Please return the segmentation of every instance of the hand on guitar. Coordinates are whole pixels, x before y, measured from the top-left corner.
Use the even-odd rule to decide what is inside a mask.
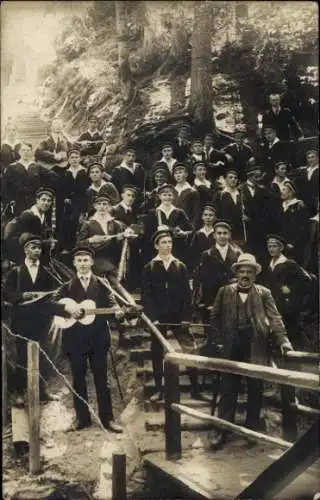
[[[65,312],[71,317],[75,319],[80,319],[83,315],[83,309],[77,306],[71,305],[67,304],[69,305],[65,305]]]
[[[114,315],[115,313],[115,318],[119,320],[123,319],[125,315],[125,313],[121,308],[117,308],[119,309],[116,309]]]
[[[107,239],[107,237],[103,235],[95,235],[89,238],[89,243],[94,245],[96,244],[100,244],[106,241]]]
[[[57,161],[66,160],[67,156],[65,151],[61,151],[59,152],[54,154],[54,159]]]
[[[23,293],[22,294],[22,298],[24,301],[27,300],[31,300],[35,298],[35,293],[33,292],[25,292]]]

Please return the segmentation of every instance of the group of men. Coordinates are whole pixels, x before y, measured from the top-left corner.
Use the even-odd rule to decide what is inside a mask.
[[[94,301],[96,308],[111,307],[123,332],[124,313],[112,293],[120,281],[129,291],[140,290],[144,311],[165,336],[171,331],[188,352],[195,352],[188,327],[194,317],[201,317],[206,335],[204,352],[235,360],[268,364],[271,339],[283,362],[287,350],[304,348],[301,327],[302,318],[315,313],[311,298],[317,273],[317,235],[319,219],[318,181],[319,177],[318,150],[309,148],[303,161],[294,151],[291,140],[301,140],[304,134],[291,111],[281,106],[279,94],[271,94],[270,109],[264,113],[261,133],[255,148],[249,147],[243,126],[236,129],[233,142],[219,149],[212,134],[190,140],[190,127],[182,124],[176,138],[163,143],[152,165],[140,165],[133,147],[125,148],[122,162],[111,170],[104,165],[105,142],[98,128],[98,118],[90,115],[88,130],[75,141],[65,135],[61,120],[54,120],[50,137],[40,143],[34,153],[31,144],[16,139],[13,126],[8,128],[8,138],[2,146],[2,190],[3,256],[9,268],[4,287],[4,300],[12,305],[11,326],[17,333],[45,344],[47,319],[54,315],[74,318],[75,324],[63,332],[63,344],[70,363],[75,391],[87,402],[88,398],[85,377],[88,359],[96,386],[100,420],[106,428],[119,433],[122,429],[114,422],[111,399],[106,377],[106,362],[110,341],[110,333],[104,317],[97,316],[91,325],[81,321],[87,313],[80,303],[88,299]],[[220,390],[219,417],[234,420],[240,378],[225,375]],[[263,401],[263,387],[260,381],[250,380],[248,384],[247,426],[257,430]],[[152,398],[155,402],[163,398],[163,349],[158,339],[152,337],[151,350],[156,391]],[[293,441],[297,434],[296,422],[291,417],[290,406],[295,396],[294,392],[282,388],[284,436]],[[75,395],[74,404],[77,419],[73,428],[80,429],[91,424],[87,406]],[[75,269],[75,276],[69,281],[52,266],[53,259]],[[189,370],[192,397],[200,397],[197,372]],[[26,347],[17,341],[17,354],[20,366],[26,366]],[[16,381],[18,394],[25,391],[25,375],[20,371]],[[37,302],[39,292],[55,291],[48,300]],[[226,434],[219,434],[212,446],[221,446],[226,439]],[[34,319],[39,310],[44,319],[35,325]],[[51,398],[41,385],[42,400]],[[62,298],[74,299],[72,305],[63,303]]]

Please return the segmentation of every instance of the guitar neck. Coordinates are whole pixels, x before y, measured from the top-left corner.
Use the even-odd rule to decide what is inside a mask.
[[[103,308],[89,309],[84,309],[85,315],[96,315],[111,314],[115,312],[115,308],[113,307],[109,308]]]

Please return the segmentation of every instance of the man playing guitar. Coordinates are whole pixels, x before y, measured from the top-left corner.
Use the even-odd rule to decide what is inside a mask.
[[[88,400],[86,377],[87,362],[89,361],[91,370],[93,374],[97,397],[99,417],[104,427],[112,432],[123,433],[122,429],[114,420],[112,407],[111,394],[107,379],[107,354],[110,347],[110,332],[106,318],[98,314],[91,323],[77,321],[73,326],[63,331],[63,348],[69,360],[72,372],[73,388],[84,400]],[[59,316],[70,316],[78,321],[84,314],[81,304],[84,300],[93,300],[97,308],[108,307],[114,307],[114,312],[116,319],[122,318],[124,314],[121,308],[117,304],[112,294],[105,287],[96,275],[92,274],[94,251],[87,246],[79,245],[73,250],[73,263],[76,270],[76,277],[59,288],[53,299]],[[87,405],[75,395],[74,400],[74,406],[76,414],[76,421],[69,430],[79,430],[91,425],[91,418]],[[72,299],[76,302],[69,301],[69,305],[56,303],[65,298]]]

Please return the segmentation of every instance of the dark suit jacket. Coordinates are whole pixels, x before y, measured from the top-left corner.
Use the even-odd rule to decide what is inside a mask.
[[[293,245],[292,255],[294,259],[298,261],[298,263],[302,265],[304,261],[304,252],[308,241],[310,228],[310,215],[308,210],[303,201],[297,200],[296,202],[288,207],[286,211],[282,208],[279,221],[280,227],[280,231],[287,243]]]
[[[247,164],[249,159],[254,155],[252,148],[246,144],[239,145],[239,146],[235,143],[231,143],[222,150],[232,157],[233,163],[233,167],[236,168],[239,174],[243,174],[245,168]]]
[[[287,261],[277,264],[272,271],[270,265],[263,274],[264,283],[270,290],[280,313],[285,319],[289,317],[299,318],[300,313],[303,309],[308,288],[311,283],[311,277],[294,260],[288,259]],[[283,290],[283,287],[287,287],[290,291]]]
[[[319,198],[319,167],[313,173],[309,181],[308,176],[308,172],[307,167],[299,168],[299,174],[297,178],[297,185],[299,194],[301,198],[307,206],[309,210],[311,215],[315,215],[317,212],[317,201]]]
[[[67,140],[63,139],[58,141],[57,145],[51,135],[46,140],[42,141],[38,147],[35,152],[35,158],[37,161],[45,163],[47,165],[54,165],[60,163],[54,158],[54,154],[63,151],[67,152],[71,145]]]
[[[184,162],[188,160],[191,155],[191,143],[188,141],[186,141],[182,144],[179,143],[179,139],[177,138],[172,142],[173,148],[173,157],[177,159],[180,162]]]
[[[267,110],[263,115],[263,126],[270,125],[275,126],[277,134],[280,140],[287,141],[291,138],[297,138],[303,135],[303,133],[299,124],[289,108],[285,108],[281,107],[278,115],[274,114],[272,109]]]
[[[34,284],[26,266],[27,265],[23,264],[14,268],[9,272],[3,288],[3,299],[13,305],[12,316],[12,330],[35,340],[41,340],[48,330],[50,317],[54,314],[54,310],[49,302],[44,300],[25,306],[19,305],[22,301],[22,295],[24,292],[41,291],[50,291],[57,288],[57,283],[41,264]],[[18,274],[18,267],[20,271]]]
[[[106,235],[100,225],[96,220],[91,219],[88,221],[84,221],[81,225],[78,238],[78,242],[92,247],[95,251],[95,269],[98,274],[103,274],[115,269],[119,263],[121,251],[121,243],[115,238],[103,244],[95,245],[89,242],[89,238],[95,235]],[[123,232],[123,225],[119,222],[113,219],[108,222],[108,235],[114,235]]]
[[[93,202],[94,198],[98,195],[104,194],[110,196],[112,204],[114,205],[118,203],[120,201],[120,197],[118,192],[115,186],[110,182],[107,182],[101,186],[98,192],[94,190],[90,185],[86,191],[87,201],[87,211],[89,215],[92,215],[94,212],[93,206]]]
[[[254,197],[252,196],[246,183],[242,186],[243,200],[245,210],[245,214],[250,218],[246,223],[246,227],[249,244],[259,240],[264,245],[266,235],[271,232],[275,232],[278,230],[279,204],[275,199],[275,195],[263,186],[257,186]]]
[[[278,311],[272,296],[270,290],[260,285],[253,285],[248,295],[247,305],[254,333],[251,343],[251,361],[254,363],[268,365],[268,340],[270,334],[275,344],[279,347],[286,342],[290,345],[282,319]],[[231,284],[220,288],[214,302],[211,314],[211,330],[209,342],[219,344],[223,346],[222,356],[226,358],[230,358],[233,345],[237,338],[238,330],[237,302],[238,298],[238,291],[237,284]]]
[[[265,175],[263,181],[265,185],[269,184],[275,174],[275,165],[277,162],[282,160],[287,162],[291,162],[291,157],[290,144],[285,143],[280,141],[275,143],[274,145],[270,147],[267,141],[263,140],[259,144],[257,155],[258,160],[260,161],[263,167]]]
[[[106,321],[106,316],[102,315],[97,315],[94,321],[91,325],[83,325],[77,322],[75,325],[63,331],[63,342],[64,348],[67,353],[72,352],[85,353],[92,349],[104,349],[110,346],[110,335],[108,323]],[[108,307],[114,307],[116,302],[112,294],[99,282],[98,277],[93,274],[90,281],[88,289],[84,289],[78,277],[73,278],[71,281],[61,286],[53,297],[52,301],[58,310],[55,313],[65,317],[64,306],[56,304],[61,298],[70,298],[79,303],[87,299],[93,300],[97,308]]]
[[[220,287],[228,284],[234,277],[234,275],[231,269],[231,265],[236,262],[241,252],[240,249],[229,246],[225,262],[221,257],[220,253],[215,246],[203,252],[196,278],[196,286],[200,293],[200,303],[204,304],[208,307],[212,305]]]
[[[114,168],[111,175],[111,181],[117,189],[120,194],[124,185],[132,185],[139,189],[136,199],[135,205],[138,206],[142,199],[142,194],[144,190],[145,186],[145,172],[143,168],[140,164],[136,164],[136,167],[134,173],[132,173],[124,167],[120,165]]]
[[[10,144],[3,143],[1,146],[1,173],[3,174],[7,167],[11,164],[18,161],[20,157],[19,153],[18,152],[19,144],[16,144],[13,148]]]
[[[186,189],[179,194],[176,194],[175,202],[175,206],[180,209],[184,211],[187,215],[191,223],[195,227],[197,227],[199,222],[200,216],[200,200],[198,191],[194,188],[190,188]]]
[[[217,210],[217,217],[228,220],[232,226],[232,238],[237,241],[244,240],[244,234],[242,220],[242,208],[240,192],[237,196],[236,203],[235,203],[229,192],[223,191],[218,193],[215,199],[215,203]]]
[[[31,207],[35,201],[35,195],[37,190],[44,185],[49,187],[54,183],[57,177],[53,172],[50,172],[38,164],[34,163],[29,166],[27,171],[24,166],[17,162],[6,169],[2,182],[2,195],[4,202],[15,201],[15,216],[19,216],[22,211]]]
[[[146,313],[153,321],[157,320],[161,322],[169,321],[176,322],[190,319],[191,313],[191,294],[186,266],[180,261],[176,260],[172,262],[167,271],[161,261],[152,261],[144,267],[142,281],[142,303]]]
[[[97,141],[97,144],[91,144],[85,147],[83,145],[81,148],[81,154],[84,155],[93,155],[93,156],[98,154],[101,148],[104,141],[103,137],[102,136],[99,132],[95,132],[92,137],[88,131],[80,135],[78,141]]]
[[[6,249],[11,259],[18,263],[24,258],[24,253],[19,243],[20,236],[24,233],[29,233],[41,236],[43,239],[47,239],[52,233],[45,219],[42,224],[38,216],[36,216],[31,210],[24,210],[17,219],[13,231],[8,236],[5,242],[6,244]],[[49,246],[45,241],[43,244],[43,248],[45,252],[47,251]],[[44,253],[41,260],[46,260],[46,254]]]

